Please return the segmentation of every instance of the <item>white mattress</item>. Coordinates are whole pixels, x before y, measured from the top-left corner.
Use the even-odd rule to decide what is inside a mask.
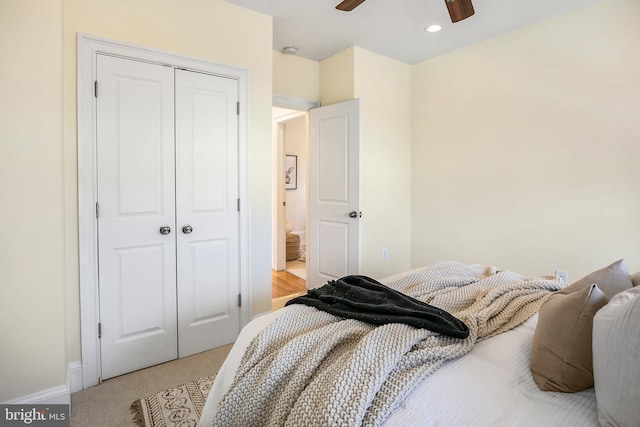
[[[532,339],[537,320],[537,314],[517,328],[477,344],[471,352],[461,358],[452,360],[422,382],[405,402],[387,421],[384,425],[401,427],[420,426],[544,426],[573,427],[598,426],[595,395],[593,388],[577,393],[544,392],[538,389],[531,376],[528,365]],[[244,328],[217,376],[206,403],[200,422],[200,426],[211,426],[218,403],[233,381],[234,374],[246,347],[257,334],[289,308],[285,308],[253,320]],[[397,279],[402,275],[397,275],[382,281],[388,283]]]

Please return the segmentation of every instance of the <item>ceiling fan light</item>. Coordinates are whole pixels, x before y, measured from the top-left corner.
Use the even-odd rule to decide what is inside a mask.
[[[440,31],[442,28],[442,26],[438,24],[432,24],[428,26],[425,29],[426,32],[432,33]]]

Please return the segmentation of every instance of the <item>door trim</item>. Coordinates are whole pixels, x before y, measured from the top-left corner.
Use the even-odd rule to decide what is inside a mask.
[[[94,95],[94,83],[96,79],[96,57],[98,53],[154,63],[237,79],[239,88],[238,150],[240,215],[239,219],[240,245],[240,291],[243,303],[240,312],[241,328],[251,320],[251,277],[249,273],[249,228],[250,220],[248,150],[248,70],[141,46],[80,33],[77,37],[77,93],[78,173],[78,225],[81,337],[83,388],[97,385],[100,380],[100,344],[98,336],[99,307],[96,205],[97,200],[96,135],[96,99]]]
[[[320,102],[318,101],[309,100],[272,94],[272,106],[301,111],[308,111],[314,108],[320,107]]]

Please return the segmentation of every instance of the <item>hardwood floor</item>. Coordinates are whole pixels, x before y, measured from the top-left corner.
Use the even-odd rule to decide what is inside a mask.
[[[306,285],[306,281],[286,271],[278,271],[272,270],[272,298],[278,298],[297,293],[304,292],[307,290]]]

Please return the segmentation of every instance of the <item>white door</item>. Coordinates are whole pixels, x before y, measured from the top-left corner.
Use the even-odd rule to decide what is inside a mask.
[[[174,136],[174,71],[168,67],[98,55],[97,69],[100,92],[97,99],[98,221],[99,282],[102,379],[177,358],[175,211]],[[161,234],[160,229],[165,226],[171,229],[170,234]]]
[[[359,248],[360,234],[359,181],[359,100],[353,100],[310,110],[309,171],[309,225],[307,243],[309,276],[307,280],[307,287],[311,289],[325,284],[329,280],[360,272],[360,252]]]
[[[179,358],[233,342],[238,335],[240,324],[238,300],[239,290],[239,237],[238,188],[238,148],[236,143],[238,127],[237,102],[238,80],[176,69],[176,194],[178,277],[178,311],[179,323],[178,338]]]
[[[237,80],[174,69],[170,67],[99,55],[97,64],[99,88],[97,100],[98,218],[98,248],[102,379],[107,378],[232,342],[239,331],[239,272],[237,156]]]

